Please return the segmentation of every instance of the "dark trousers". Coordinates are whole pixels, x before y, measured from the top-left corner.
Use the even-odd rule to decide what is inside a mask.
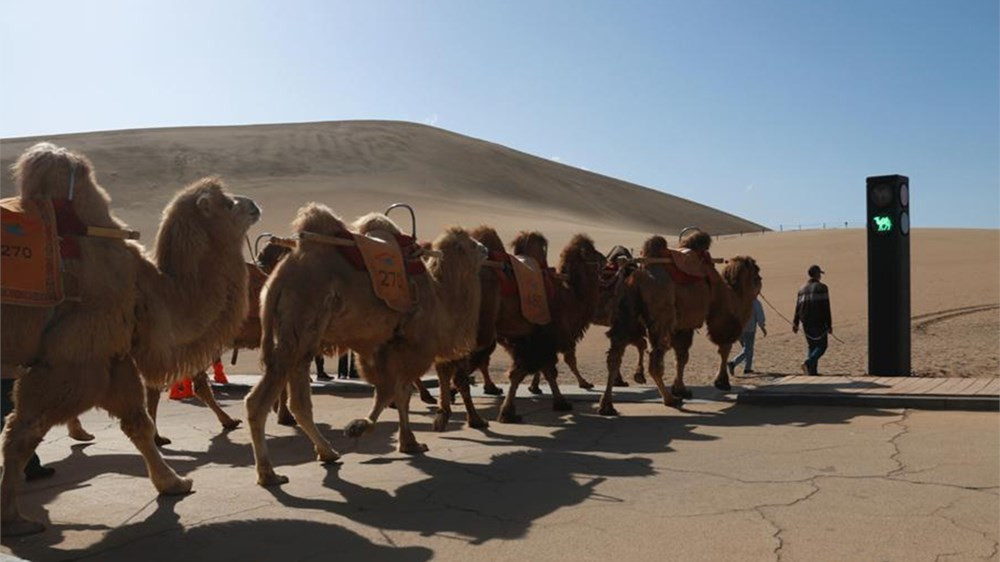
[[[4,427],[7,416],[14,410],[13,391],[15,379],[0,379],[0,431]],[[41,463],[37,454],[33,454],[25,468],[25,473],[37,471],[41,468]]]
[[[807,332],[806,337],[808,348],[808,354],[805,363],[809,374],[814,375],[818,375],[818,361],[824,354],[828,346],[828,337],[826,333],[819,337],[810,337]]]

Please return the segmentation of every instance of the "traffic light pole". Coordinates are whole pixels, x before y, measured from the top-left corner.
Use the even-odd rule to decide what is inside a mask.
[[[903,175],[867,177],[868,330],[868,373],[877,376],[907,376],[911,374],[911,339],[909,215],[909,179]]]

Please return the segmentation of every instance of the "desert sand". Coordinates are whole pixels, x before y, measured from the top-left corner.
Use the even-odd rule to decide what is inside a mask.
[[[436,128],[410,123],[374,121],[356,121],[283,125],[133,130],[0,140],[0,158],[5,171],[0,191],[5,198],[16,192],[7,170],[22,149],[44,139],[86,153],[95,165],[99,182],[111,193],[114,212],[142,234],[147,247],[152,244],[160,212],[176,189],[204,175],[217,174],[227,181],[233,191],[254,197],[265,211],[256,233],[286,233],[297,208],[309,201],[324,202],[347,219],[403,201],[417,210],[417,236],[428,240],[449,225],[493,224],[506,240],[522,229],[538,229],[550,237],[550,261],[554,263],[563,244],[576,232],[587,232],[604,251],[619,243],[636,249],[653,232],[674,240],[683,227],[695,225],[717,236],[712,255],[723,257],[746,254],[758,259],[764,280],[763,295],[776,309],[765,304],[769,336],[758,336],[754,370],[763,374],[797,374],[805,351],[804,338],[794,334],[784,317],[791,318],[796,290],[805,280],[807,266],[816,262],[827,272],[823,281],[830,285],[835,335],[819,369],[825,374],[864,374],[867,367],[866,238],[863,229],[832,229],[776,233],[749,220],[660,192]],[[1000,230],[916,229],[911,233],[913,344],[912,368],[917,375],[973,377],[999,375],[1000,340]],[[606,340],[601,327],[591,328],[578,352],[582,373],[593,382],[604,381]],[[716,353],[703,333],[697,335],[686,380],[694,386],[711,383],[717,363]],[[244,351],[231,373],[259,373],[256,354]],[[509,362],[502,350],[494,355],[493,371],[499,383]],[[410,218],[402,213],[393,215],[407,231]],[[625,369],[629,371],[635,356],[632,350],[626,353]]]

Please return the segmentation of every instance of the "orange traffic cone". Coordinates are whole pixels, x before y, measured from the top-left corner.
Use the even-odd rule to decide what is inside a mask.
[[[186,377],[183,380],[178,382],[171,386],[170,390],[169,399],[178,400],[194,397],[195,395],[193,389],[193,383],[191,379]]]
[[[212,365],[214,372],[214,382],[221,384],[228,384],[228,379],[224,371],[223,365],[220,358],[216,358],[213,362]]]

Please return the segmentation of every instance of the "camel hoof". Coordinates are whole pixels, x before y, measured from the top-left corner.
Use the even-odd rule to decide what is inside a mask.
[[[501,412],[498,417],[497,421],[501,423],[522,423],[522,416],[515,413],[511,413]]]
[[[691,391],[685,387],[679,389],[673,386],[670,388],[670,392],[674,397],[682,399],[690,399],[694,396]]]
[[[233,430],[238,428],[242,424],[242,420],[236,419],[231,419],[222,423],[223,430]]]
[[[625,380],[619,377],[620,378],[617,378],[613,384],[613,386],[618,387],[628,387],[629,385]]]
[[[18,515],[16,518],[3,520],[0,526],[0,533],[4,537],[24,536],[25,535],[36,534],[44,531],[46,527],[42,523],[31,520]]]
[[[158,487],[159,495],[183,495],[191,492],[193,485],[193,480],[189,478],[178,477],[176,480],[171,482],[162,488]]]
[[[574,406],[568,401],[564,399],[560,400],[553,401],[553,411],[572,411]]]
[[[731,383],[727,380],[718,379],[714,382],[714,386],[719,390],[727,392],[732,390]]]
[[[586,390],[589,390],[594,388],[594,384],[589,382],[590,381],[582,380],[579,384],[579,388]]]
[[[154,435],[154,444],[158,447],[162,447],[171,444],[172,442],[170,439],[163,437],[158,434]]]
[[[483,390],[484,394],[498,396],[503,396],[503,390],[495,385],[485,385]]]
[[[485,429],[489,427],[489,423],[484,419],[480,417],[475,417],[469,419],[467,423],[470,428],[477,429]]]
[[[289,414],[285,415],[278,414],[277,423],[284,426],[291,427],[297,427],[297,423],[293,415]]]
[[[419,455],[424,453],[428,451],[429,449],[427,445],[415,441],[407,444],[400,444],[398,448],[398,452],[405,454],[414,455]]]
[[[344,432],[345,436],[351,438],[358,438],[375,426],[369,419],[356,419],[351,422],[345,427]]]
[[[636,372],[633,376],[634,381],[639,384],[644,384],[647,382],[645,376],[642,372]]]
[[[527,389],[531,394],[539,395],[543,393],[539,386],[531,385],[529,385]]]
[[[289,478],[275,473],[271,473],[267,475],[259,475],[257,482],[259,486],[266,487],[282,485],[289,482]]]
[[[451,415],[445,413],[444,411],[439,411],[435,417],[433,424],[433,430],[437,432],[442,432],[446,430],[447,425]]]
[[[433,405],[437,403],[437,402],[429,392],[425,391],[420,393],[420,400],[426,404]]]
[[[602,416],[618,416],[619,412],[610,404],[601,404],[597,413]]]
[[[341,456],[339,453],[331,449],[321,452],[317,450],[317,460],[324,464],[331,464],[338,463]]]

